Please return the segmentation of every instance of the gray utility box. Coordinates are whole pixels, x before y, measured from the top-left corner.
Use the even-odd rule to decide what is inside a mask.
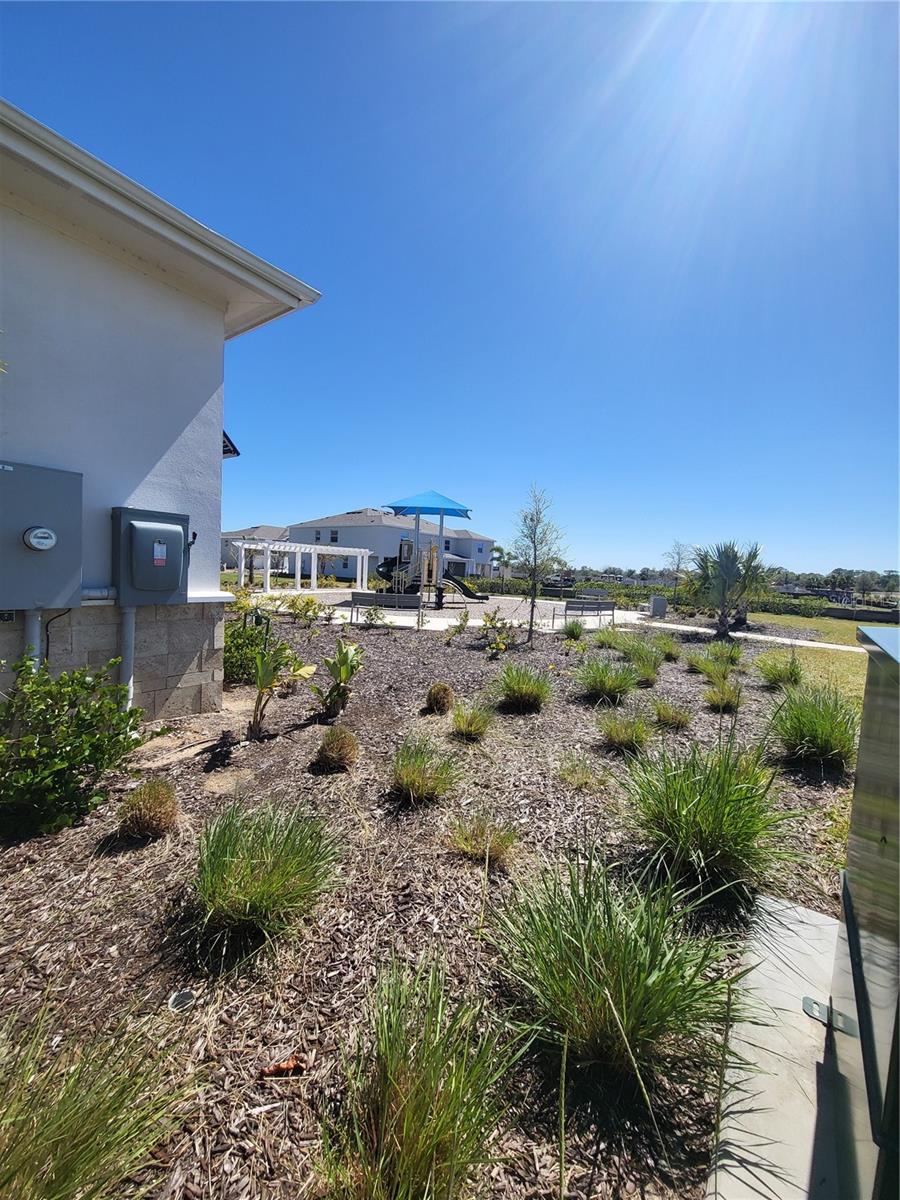
[[[0,609],[31,610],[78,607],[81,603],[82,573],[82,477],[80,473],[0,460]]]
[[[125,507],[112,508],[112,580],[120,607],[156,604],[182,604],[187,602],[188,565],[189,561],[188,515]]]

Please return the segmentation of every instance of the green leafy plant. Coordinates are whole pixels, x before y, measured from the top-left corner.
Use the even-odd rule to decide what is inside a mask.
[[[383,608],[374,604],[365,609],[363,613],[363,620],[366,627],[371,628],[381,627],[387,624],[385,613]]]
[[[315,759],[316,765],[326,771],[347,771],[357,762],[359,749],[357,739],[351,730],[342,725],[334,725],[326,729]]]
[[[254,661],[254,682],[257,692],[252,715],[247,727],[247,737],[251,740],[258,740],[263,736],[265,712],[276,690],[290,681],[309,679],[316,672],[316,665],[305,665],[286,643],[278,642],[266,649],[257,651]]]
[[[739,683],[730,679],[712,680],[704,695],[705,701],[709,708],[720,713],[734,713],[738,711],[742,698],[742,689]]]
[[[573,674],[586,699],[594,703],[601,702],[616,705],[637,687],[638,677],[633,667],[628,664],[615,664],[599,659],[585,659]]]
[[[518,636],[518,626],[511,620],[502,617],[499,607],[493,610],[485,610],[482,619],[481,635],[485,643],[489,657],[496,659],[516,643]]]
[[[343,1110],[323,1129],[323,1172],[330,1200],[459,1200],[472,1194],[473,1171],[490,1160],[490,1140],[503,1112],[498,1088],[521,1051],[516,1042],[503,1037],[480,1000],[447,1000],[446,968],[434,961],[421,966],[413,973],[395,963],[380,976],[368,1017],[368,1031],[345,1066],[347,1086]]]
[[[151,1161],[151,1152],[175,1127],[177,1105],[189,1089],[170,1084],[171,1062],[145,1027],[130,1030],[121,1028],[108,1035],[93,1036],[76,1047],[67,1042],[58,1046],[48,1008],[43,1009],[27,1031],[14,1030],[11,1021],[0,1033],[0,1194],[12,1200],[112,1200],[121,1195],[126,1179]]]
[[[481,740],[487,732],[493,720],[493,712],[489,707],[475,702],[467,706],[463,705],[456,705],[453,710],[453,729],[455,736],[464,741],[473,742]]]
[[[197,869],[193,884],[192,927],[202,960],[214,966],[234,963],[284,932],[313,908],[320,895],[333,881],[338,854],[335,842],[320,821],[297,810],[280,810],[272,805],[251,811],[234,801],[206,826],[201,833]]]
[[[693,742],[687,750],[666,751],[632,761],[624,785],[630,800],[634,831],[670,874],[698,887],[706,894],[722,887],[745,889],[759,882],[786,855],[780,834],[783,823],[792,815],[780,809],[773,791],[774,772],[765,765],[764,750],[742,751],[732,738],[721,745],[706,749]]]
[[[860,715],[856,704],[832,685],[806,684],[789,688],[772,718],[773,733],[780,743],[786,759],[799,762],[812,762],[842,769],[852,765],[855,760],[860,721]]]
[[[501,867],[506,865],[518,840],[515,830],[508,826],[499,825],[484,813],[477,813],[471,816],[457,819],[451,823],[448,833],[449,846],[458,853],[490,867]]]
[[[672,635],[661,633],[657,633],[652,639],[652,643],[663,655],[664,660],[670,662],[674,662],[679,660],[681,653],[681,643]]]
[[[166,779],[155,778],[146,780],[122,799],[118,811],[119,833],[122,838],[151,839],[161,837],[176,827],[180,817],[180,808],[174,786]]]
[[[465,633],[468,627],[470,619],[470,614],[468,608],[464,607],[459,613],[455,622],[451,623],[446,632],[445,643],[449,646],[457,636],[458,637]]]
[[[323,663],[333,682],[327,690],[315,685],[311,685],[314,693],[321,703],[325,717],[331,719],[338,716],[346,707],[352,694],[350,683],[362,666],[364,650],[356,644],[339,637],[336,641],[336,650],[333,658],[325,657]]]
[[[693,718],[690,711],[658,697],[651,701],[654,712],[655,721],[658,725],[675,730],[681,730],[687,728]]]
[[[579,642],[585,636],[586,628],[583,620],[573,618],[568,620],[563,624],[561,632],[565,641]]]
[[[295,594],[284,598],[279,602],[279,606],[290,614],[295,622],[308,629],[312,628],[323,613],[324,606],[314,595],[307,595]]]
[[[720,938],[688,936],[687,921],[693,902],[669,885],[654,889],[614,884],[592,851],[584,858],[541,871],[534,881],[520,887],[509,904],[492,912],[489,928],[501,958],[503,972],[514,991],[521,1020],[535,1030],[541,1042],[559,1051],[565,1041],[575,1067],[592,1067],[649,1085],[652,1075],[693,1063],[695,1076],[722,1033],[726,1016],[729,982],[724,960],[727,948]]]
[[[610,712],[600,717],[598,722],[603,741],[608,748],[625,753],[634,754],[644,749],[651,737],[651,728],[643,717],[639,715],[615,712]]]
[[[15,683],[0,705],[0,837],[4,838],[56,831],[83,818],[106,797],[102,782],[108,771],[121,765],[131,751],[143,741],[139,732],[142,710],[127,707],[127,688],[109,681],[110,673],[120,660],[114,658],[104,667],[81,668],[52,677],[46,662],[35,668],[27,656],[13,664]]]
[[[445,714],[450,711],[454,703],[454,693],[452,687],[444,682],[434,682],[429,688],[426,694],[426,708],[430,713]]]
[[[224,626],[224,649],[223,653],[224,679],[225,684],[252,683],[255,673],[255,657],[258,652],[266,648],[268,633],[266,625],[243,624],[241,620],[227,620]]]
[[[560,779],[575,790],[594,793],[600,790],[605,778],[604,773],[596,771],[591,762],[585,755],[571,754],[565,757],[559,765],[558,772]]]
[[[522,713],[530,713],[538,711],[548,702],[552,694],[552,683],[548,673],[522,664],[514,663],[506,663],[494,681],[493,687],[502,708],[508,711]]]
[[[413,804],[440,800],[447,796],[457,784],[460,773],[459,766],[453,758],[443,753],[427,738],[408,736],[400,745],[394,757],[392,777],[393,790],[398,799]]]
[[[758,657],[753,664],[768,688],[776,690],[791,686],[797,686],[803,682],[803,667],[795,652],[791,651],[790,655],[778,652],[769,652]]]

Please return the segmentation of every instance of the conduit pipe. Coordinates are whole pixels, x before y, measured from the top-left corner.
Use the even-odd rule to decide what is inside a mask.
[[[136,611],[135,606],[122,606],[121,611],[120,642],[121,661],[119,671],[119,682],[127,688],[127,693],[124,708],[131,708],[134,696],[134,674]]]
[[[33,668],[36,672],[39,665],[41,656],[41,623],[43,610],[35,609],[25,611],[25,625],[24,629],[25,645],[25,653],[32,663]]]

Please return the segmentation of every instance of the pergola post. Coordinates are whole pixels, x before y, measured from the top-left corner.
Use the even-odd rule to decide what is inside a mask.
[[[311,553],[311,566],[310,589],[313,590],[318,590],[318,551],[314,548]]]
[[[271,589],[271,546],[266,546],[264,550],[264,559],[263,590],[265,594],[269,593]]]
[[[299,549],[295,551],[294,560],[294,581],[295,589],[298,593],[301,589],[302,581],[302,553]]]
[[[243,545],[239,545],[237,549],[237,585],[243,589],[245,577],[245,551]]]

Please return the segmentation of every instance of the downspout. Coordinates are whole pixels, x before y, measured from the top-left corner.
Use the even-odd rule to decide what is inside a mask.
[[[124,708],[132,708],[134,696],[134,676],[136,609],[132,606],[122,606],[121,611],[121,632],[120,636],[121,656],[121,661],[119,669],[119,682],[127,688],[127,693]]]
[[[41,631],[42,609],[34,609],[25,611],[25,626],[24,630],[25,644],[25,654],[31,661],[33,670],[37,671],[40,661]]]

